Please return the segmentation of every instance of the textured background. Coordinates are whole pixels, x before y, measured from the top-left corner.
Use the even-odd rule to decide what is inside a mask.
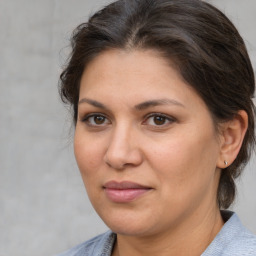
[[[67,109],[65,109],[58,98],[57,85],[59,73],[69,50],[68,46],[70,33],[76,25],[86,20],[88,15],[110,1],[74,0],[0,0],[0,131],[0,256],[40,256],[53,255],[79,243],[106,229],[90,205],[73,157],[71,119]],[[256,17],[256,0],[212,0],[210,2],[220,7],[236,24],[246,41],[254,67],[256,67],[256,35],[255,31]],[[239,184],[239,196],[233,208],[237,211],[245,225],[256,233],[256,177],[254,156]]]

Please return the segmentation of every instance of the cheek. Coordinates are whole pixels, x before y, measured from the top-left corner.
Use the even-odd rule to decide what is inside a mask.
[[[99,192],[100,182],[102,177],[100,170],[101,164],[102,166],[103,156],[102,146],[96,141],[92,139],[91,140],[89,136],[85,136],[82,132],[82,134],[76,132],[74,140],[74,151],[76,159],[82,178],[84,184],[88,195],[93,205],[99,200],[100,200],[99,196]]]
[[[83,178],[88,177],[92,174],[96,174],[99,167],[102,162],[104,151],[101,144],[94,140],[91,140],[88,135],[88,137],[86,136],[82,136],[78,130],[75,134],[74,143],[74,151],[77,163]]]
[[[218,154],[218,146],[211,128],[206,132],[195,130],[190,129],[188,132],[183,130],[181,134],[176,133],[176,135],[171,138],[167,138],[163,141],[152,146],[149,148],[155,148],[149,153],[150,155],[148,158],[151,163],[153,169],[157,170],[157,175],[162,184],[167,184],[166,189],[169,190],[172,188],[178,190],[182,193],[191,189],[198,187],[202,183],[206,183],[210,181],[214,175],[215,171]]]

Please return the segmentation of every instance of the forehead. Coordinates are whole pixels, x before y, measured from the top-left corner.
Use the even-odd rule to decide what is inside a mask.
[[[150,50],[139,51],[139,50],[128,51],[120,50],[112,50],[104,52],[91,61],[85,69],[81,79],[79,100],[84,98],[94,100],[117,109],[121,106],[132,107],[147,101],[163,99],[167,99],[181,103],[186,108],[190,110],[192,115],[196,115],[200,112],[204,112],[209,115],[208,109],[204,102],[192,86],[187,84],[176,69],[171,66],[158,52]]]
[[[152,50],[131,50],[127,51],[123,50],[109,50],[102,53],[92,60],[86,67],[83,73],[81,81],[81,91],[95,90],[100,89],[102,90],[108,88],[110,90],[113,85],[116,93],[118,89],[126,90],[124,89],[130,90],[134,89],[138,90],[143,89],[155,89],[160,90],[162,84],[169,83],[170,87],[176,83],[182,83],[186,85],[184,80],[171,63],[161,56],[159,52]]]

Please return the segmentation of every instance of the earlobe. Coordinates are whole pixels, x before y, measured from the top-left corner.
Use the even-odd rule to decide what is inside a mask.
[[[221,138],[222,136],[220,147],[220,155],[218,160],[217,167],[223,169],[231,165],[236,158],[239,152],[243,142],[244,137],[246,133],[248,125],[248,117],[247,113],[243,110],[240,110],[234,117],[233,119],[224,123],[221,128]]]

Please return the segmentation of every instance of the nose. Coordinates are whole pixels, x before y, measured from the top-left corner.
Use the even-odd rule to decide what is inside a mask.
[[[113,128],[112,135],[110,139],[108,147],[104,156],[104,160],[107,165],[117,170],[121,170],[127,167],[133,167],[138,166],[142,163],[143,159],[143,155],[138,142],[138,134],[137,136],[133,129],[134,128],[122,126],[120,127]]]

